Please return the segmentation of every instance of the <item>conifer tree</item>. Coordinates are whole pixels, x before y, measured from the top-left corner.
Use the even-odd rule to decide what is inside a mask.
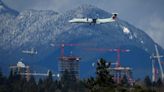
[[[44,92],[44,87],[43,80],[40,78],[38,82],[38,92]]]
[[[69,89],[70,89],[74,92],[75,91],[76,92],[75,89],[76,91],[77,85],[76,86],[77,82],[76,77],[69,71],[67,70],[66,69],[61,77],[61,80],[62,92],[64,92],[68,90]]]
[[[162,91],[163,85],[161,78],[159,78],[156,83],[157,91],[158,92],[162,92],[163,90]]]
[[[7,80],[3,75],[1,69],[0,70],[0,92],[8,92],[6,83],[7,81]]]
[[[53,83],[52,72],[50,71],[49,70],[47,78],[45,79],[43,83],[44,87],[44,92],[52,92],[53,86],[52,87]]]
[[[3,76],[0,68],[0,85],[4,84],[3,83]]]
[[[163,86],[163,84],[161,78],[159,78],[156,83],[156,86],[159,87]]]
[[[145,86],[147,87],[151,87],[152,85],[152,84],[151,80],[149,76],[146,76],[144,80]]]
[[[121,81],[121,86],[128,87],[129,86],[128,79],[126,75],[124,75]]]
[[[97,80],[96,80],[99,85],[102,86],[109,86],[109,85],[114,83],[112,79],[112,77],[109,72],[108,68],[110,67],[110,63],[107,63],[102,57],[97,63],[96,73],[97,75]]]

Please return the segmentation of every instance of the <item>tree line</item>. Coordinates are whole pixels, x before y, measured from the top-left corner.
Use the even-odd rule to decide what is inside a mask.
[[[164,86],[162,80],[160,79],[159,78],[157,82],[151,82],[151,80],[149,76],[147,76],[142,80],[137,80],[132,86],[128,81],[128,80],[126,76],[123,77],[119,84],[116,83],[113,79],[113,77],[108,70],[109,66],[110,68],[110,63],[108,63],[103,59],[101,58],[99,62],[97,62],[96,71],[96,75],[97,76],[83,79],[77,79],[75,76],[71,75],[69,71],[67,69],[60,78],[59,80],[54,80],[52,77],[52,72],[50,72],[48,76],[45,78],[40,78],[37,82],[36,79],[32,76],[31,76],[30,80],[27,81],[26,78],[16,73],[14,75],[12,70],[10,72],[9,76],[4,76],[0,70],[0,92],[163,92],[164,88]]]

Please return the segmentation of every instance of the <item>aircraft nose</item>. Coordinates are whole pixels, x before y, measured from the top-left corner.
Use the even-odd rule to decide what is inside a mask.
[[[72,20],[67,21],[70,22],[70,23],[74,21]]]

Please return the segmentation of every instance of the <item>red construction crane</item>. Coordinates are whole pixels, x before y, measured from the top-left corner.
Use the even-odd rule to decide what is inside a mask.
[[[113,51],[112,49],[108,48],[88,48],[85,50],[92,51],[97,51],[102,52]]]
[[[70,47],[74,47],[81,46],[79,47],[88,46],[86,47],[90,46],[94,46],[94,43],[79,43],[81,44],[77,43],[62,43],[58,44],[57,42],[57,44],[51,43],[50,46],[55,47],[60,47],[61,49],[61,53],[60,53],[62,58],[63,55],[64,57],[64,47],[66,46]]]
[[[123,49],[125,50],[119,48],[117,49],[113,49],[113,51],[117,52],[117,62],[116,67],[120,67],[121,66],[120,63],[120,53],[123,52],[129,52],[131,50],[127,49]]]
[[[131,51],[127,49],[124,50],[119,48],[117,49],[103,48],[90,48],[86,50],[93,51],[105,52],[109,51],[110,52],[117,52],[117,60],[115,64],[116,66],[117,67],[111,69],[114,70],[115,74],[114,75],[115,82],[116,81],[119,85],[121,77],[121,72],[124,72],[122,71],[127,70],[126,68],[122,67],[121,68],[120,61],[120,53],[123,52],[127,52]],[[131,70],[129,67],[130,71],[132,71]],[[129,74],[128,76],[130,76]],[[130,77],[129,78],[130,80]],[[129,72],[129,71],[128,71],[128,72]]]
[[[116,67],[120,67],[121,66],[120,63],[120,53],[123,52],[129,52],[131,50],[127,49],[123,49],[125,50],[119,48],[117,49],[103,48],[89,48],[85,50],[91,51],[95,51],[104,52],[109,52],[107,51],[112,52],[117,52],[117,56]]]
[[[64,57],[64,47],[67,46],[82,46],[79,44],[65,44],[63,43],[60,45],[61,49],[61,57]]]

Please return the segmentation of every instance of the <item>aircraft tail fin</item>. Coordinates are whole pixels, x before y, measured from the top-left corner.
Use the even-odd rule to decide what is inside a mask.
[[[112,13],[112,19],[114,19],[114,21],[117,17],[118,13]]]

